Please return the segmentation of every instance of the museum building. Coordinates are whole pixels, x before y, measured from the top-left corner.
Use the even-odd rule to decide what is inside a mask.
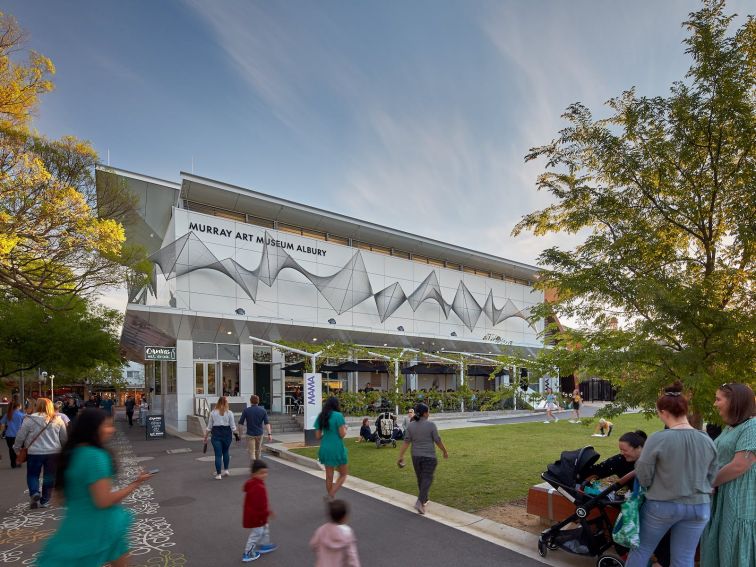
[[[421,353],[467,353],[484,357],[514,351],[526,361],[543,348],[542,323],[528,324],[530,310],[545,299],[532,285],[538,271],[536,267],[327,211],[244,188],[182,172],[178,183],[103,166],[96,171],[98,193],[117,187],[130,191],[137,203],[137,214],[126,223],[127,242],[145,247],[155,268],[149,286],[130,288],[121,343],[128,360],[145,364],[146,390],[151,394],[153,409],[164,414],[168,429],[187,430],[187,418],[225,394],[232,403],[243,404],[254,392],[273,413],[290,410],[290,391],[301,384],[301,361],[263,343],[276,341],[322,343],[333,341],[377,347],[399,347],[418,350],[418,360],[404,363],[413,368],[426,359]],[[371,386],[380,389],[392,388],[390,375],[373,361],[356,361],[344,372],[333,366],[345,361],[328,361],[335,371],[322,379],[326,387],[349,391]],[[437,373],[427,367],[406,374],[405,389],[456,389],[461,377],[439,364]],[[485,372],[464,377],[471,388],[487,389],[495,386]]]

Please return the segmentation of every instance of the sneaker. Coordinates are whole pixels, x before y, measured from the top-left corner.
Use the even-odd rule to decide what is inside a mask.
[[[425,509],[423,504],[418,500],[417,500],[414,506],[416,510],[417,510],[419,514],[424,515],[425,513]]]
[[[37,509],[39,505],[39,502],[41,497],[39,493],[36,493],[31,496],[30,509]]]
[[[229,470],[225,469],[227,470],[223,470],[222,475],[223,476],[229,476],[230,474]]]
[[[259,552],[255,551],[251,551],[249,552],[245,552],[242,557],[242,562],[250,562],[258,559],[261,555]]]
[[[548,420],[547,420],[542,423],[547,424],[552,423]]]
[[[221,474],[215,474],[214,477],[217,480],[221,480],[222,478]]]
[[[555,422],[559,422],[559,418],[557,417],[555,417]]]
[[[45,501],[45,502],[40,501],[39,506],[41,508],[49,508],[51,505],[49,501]]]
[[[266,545],[261,545],[258,549],[259,554],[265,554],[270,553],[274,551],[278,548],[278,544],[270,544]]]

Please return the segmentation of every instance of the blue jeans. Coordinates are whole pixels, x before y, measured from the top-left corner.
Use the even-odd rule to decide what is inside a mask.
[[[214,450],[215,458],[215,467],[217,475],[221,473],[221,461],[223,465],[223,469],[228,470],[230,457],[229,450],[231,443],[231,438],[212,436],[211,441]]]
[[[39,483],[40,473],[43,473],[43,482],[41,500],[42,505],[49,502],[54,485],[56,472],[55,467],[58,454],[28,454],[27,459],[27,483],[30,497],[40,492]]]
[[[641,509],[640,522],[640,545],[638,549],[631,551],[626,562],[626,567],[646,567],[654,550],[667,531],[671,530],[670,552],[671,558],[670,567],[693,567],[695,552],[701,535],[710,517],[710,503],[691,505],[665,501],[647,500]]]

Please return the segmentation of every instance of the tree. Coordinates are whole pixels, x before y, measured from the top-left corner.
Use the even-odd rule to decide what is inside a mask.
[[[60,299],[91,295],[103,287],[122,285],[126,275],[125,266],[138,266],[144,271],[143,255],[124,246],[125,234],[120,220],[134,207],[133,199],[123,187],[115,186],[97,195],[93,172],[98,156],[88,143],[68,136],[58,140],[50,140],[31,131],[29,127],[30,118],[37,108],[39,96],[51,90],[54,67],[46,57],[32,52],[24,63],[13,61],[23,45],[24,37],[14,18],[0,12],[0,289],[10,289],[47,307],[68,308]]]
[[[14,297],[6,294],[0,298],[0,378],[16,375],[23,371],[36,373],[38,367],[55,373],[57,382],[61,384],[68,382],[112,374],[113,369],[120,371],[122,363],[119,351],[119,335],[122,318],[118,312],[79,298],[59,298],[55,300],[67,304],[67,309],[48,309],[29,299]]]
[[[684,42],[693,61],[685,78],[673,84],[667,97],[638,96],[632,89],[609,101],[610,116],[597,120],[580,102],[569,106],[563,116],[569,123],[550,144],[530,149],[526,160],[546,158],[546,171],[538,177],[537,188],[551,192],[556,201],[553,205],[525,216],[512,233],[528,230],[540,235],[551,232],[588,233],[584,241],[573,250],[549,248],[538,259],[546,268],[537,284],[540,289],[558,289],[558,299],[539,308],[536,317],[552,314],[580,320],[580,328],[555,332],[556,347],[542,356],[544,365],[560,365],[564,376],[575,370],[608,378],[621,387],[616,410],[628,405],[652,406],[662,384],[679,379],[691,390],[694,412],[710,416],[715,387],[726,381],[753,382],[756,359],[756,300],[754,282],[756,230],[756,22],[751,16],[731,36],[727,34],[734,16],[724,15],[725,1],[708,0],[683,25],[691,32]]]

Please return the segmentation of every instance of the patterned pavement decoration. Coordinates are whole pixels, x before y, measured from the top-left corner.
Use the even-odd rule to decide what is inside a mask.
[[[160,506],[155,500],[154,490],[149,483],[145,483],[121,502],[135,514],[130,531],[131,562],[132,567],[183,567],[188,561],[184,555],[173,550],[175,544],[172,540],[174,533],[171,523],[164,517],[158,515]],[[0,563],[23,565],[35,565],[37,553],[29,554],[29,546],[36,545],[54,533],[57,527],[56,522],[63,518],[64,512],[62,507],[52,506],[46,509],[30,510],[28,500],[10,507],[0,522]],[[141,467],[127,438],[118,430],[110,445],[119,463],[116,484],[121,486],[130,482],[139,474]]]

